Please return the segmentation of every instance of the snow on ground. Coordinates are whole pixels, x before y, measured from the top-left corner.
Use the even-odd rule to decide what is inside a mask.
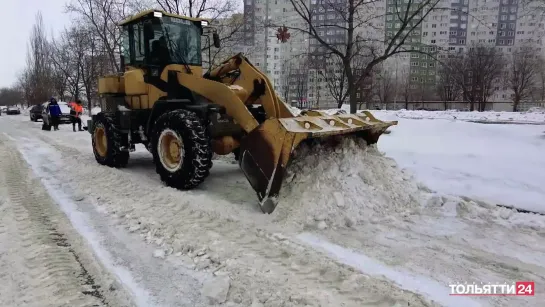
[[[56,180],[70,182],[73,188],[90,199],[94,199],[108,219],[116,218],[120,225],[156,248],[153,254],[156,258],[175,261],[177,265],[215,279],[229,278],[229,282],[224,287],[226,296],[221,301],[226,301],[232,306],[247,306],[251,305],[278,306],[320,305],[325,306],[360,306],[374,302],[387,306],[394,304],[417,306],[436,306],[417,294],[405,292],[396,286],[374,278],[362,279],[354,284],[342,284],[346,276],[359,276],[363,273],[354,273],[346,267],[290,239],[293,235],[282,225],[271,224],[269,217],[260,213],[256,201],[250,201],[251,207],[235,200],[229,201],[229,195],[244,187],[237,197],[241,199],[255,199],[255,194],[238,170],[232,179],[225,179],[232,175],[225,172],[230,163],[217,163],[220,168],[214,167],[211,181],[216,180],[216,187],[224,190],[223,196],[211,191],[197,191],[183,192],[164,187],[155,176],[149,176],[149,171],[154,169],[148,154],[147,160],[132,161],[132,169],[116,170],[96,165],[90,150],[88,133],[85,151],[77,143],[84,133],[73,133],[64,126],[57,132],[46,132],[39,130],[39,124],[31,123],[32,129],[26,130],[27,122],[8,121],[18,124],[17,130],[8,130],[21,144],[26,144],[22,150],[28,155],[36,155],[37,149],[49,147],[62,155],[61,161],[51,161],[59,170],[55,173]],[[138,284],[152,293],[158,292],[152,286],[172,283],[172,287],[162,291],[184,294],[177,289],[181,286],[172,280],[149,284],[145,280],[138,280]],[[128,266],[129,271],[133,274],[139,273],[134,267]],[[210,288],[203,282],[203,292]],[[68,147],[69,142],[76,142],[76,146]],[[63,139],[63,144],[57,143],[55,139]],[[143,262],[145,255],[136,259]],[[108,248],[116,248],[113,242]],[[2,125],[7,131],[10,126]],[[75,168],[78,173],[71,173]],[[140,253],[129,253],[134,256]]]
[[[411,172],[428,187],[437,192],[469,197],[493,203],[531,211],[545,213],[545,171],[545,114],[544,110],[539,109],[521,113],[503,112],[414,111],[370,111],[380,120],[398,120],[399,124],[389,129],[393,133],[382,137],[378,145],[379,149],[394,159],[403,168]],[[513,123],[542,123],[542,125],[530,125],[512,124]],[[474,120],[479,120],[488,124],[470,122]],[[503,121],[511,121],[511,124],[504,124]],[[327,110],[332,113],[337,110]],[[346,112],[347,106],[342,107]]]
[[[545,126],[525,125],[489,125],[458,121],[434,120],[412,120],[400,119],[399,125],[391,129],[392,133],[381,140],[378,147],[389,156],[394,158],[401,166],[411,171],[431,189],[439,192],[465,196],[532,211],[545,213],[545,154],[545,138],[542,137]]]
[[[0,306],[127,306],[130,302],[130,297],[115,287],[114,279],[95,262],[91,252],[76,233],[67,219],[38,180],[33,177],[27,168],[23,159],[5,136],[0,134]]]
[[[382,275],[406,290],[418,292],[444,306],[476,306],[483,302],[453,300],[442,287],[446,284],[458,281],[471,282],[497,282],[501,280],[539,280],[544,283],[545,271],[540,259],[545,256],[545,247],[539,243],[545,234],[545,216],[520,213],[483,202],[432,192],[425,186],[416,182],[410,175],[399,170],[393,161],[383,156],[374,149],[346,140],[344,150],[316,150],[305,162],[296,163],[295,170],[305,170],[306,176],[296,175],[286,197],[300,205],[289,208],[278,208],[281,212],[294,211],[297,216],[309,216],[305,229],[311,233],[301,234],[298,238],[340,261],[372,276]],[[493,306],[509,304],[504,298],[493,298],[487,302]],[[534,306],[535,301],[530,299],[517,304]]]
[[[119,222],[114,219],[108,223],[103,208],[96,206],[94,199],[81,192],[81,188],[76,184],[62,180],[66,171],[62,169],[63,163],[61,154],[45,144],[36,143],[36,140],[22,137],[18,145],[24,159],[28,162],[47,190],[72,223],[74,227],[92,248],[96,256],[106,269],[116,276],[118,281],[114,288],[123,288],[133,296],[136,306],[205,306],[199,294],[201,284],[207,276],[188,270],[183,266],[165,264],[153,257],[157,250],[130,236],[128,231],[119,226]],[[170,287],[165,287],[165,283],[170,283]]]
[[[540,244],[545,236],[545,216],[519,213],[484,202],[459,197],[438,190],[434,192],[413,178],[410,171],[401,171],[393,160],[384,156],[374,148],[347,139],[344,150],[323,149],[292,165],[290,171],[299,171],[281,193],[281,202],[271,216],[260,214],[255,201],[255,194],[237,167],[226,159],[216,160],[210,176],[203,186],[193,191],[183,192],[164,187],[155,174],[149,153],[142,151],[132,154],[128,168],[118,170],[96,165],[91,150],[89,133],[72,133],[66,125],[56,132],[40,131],[39,125],[15,116],[0,121],[0,128],[16,140],[25,155],[36,156],[41,148],[48,148],[61,158],[50,160],[58,170],[53,177],[60,182],[68,182],[104,213],[102,220],[113,220],[126,231],[134,234],[129,238],[143,240],[154,246],[154,258],[209,276],[230,277],[226,299],[232,306],[278,306],[320,305],[325,306],[481,306],[535,306],[544,299],[545,269],[545,246]],[[490,297],[468,298],[447,296],[450,282],[512,282],[518,280],[535,280],[538,294],[534,297]],[[383,136],[378,144],[379,150],[387,140],[395,141],[404,120],[390,134]],[[154,266],[152,261],[131,253],[139,267]],[[140,279],[139,284],[153,293],[158,290]],[[173,288],[164,289],[165,293],[176,290],[177,282],[171,282]],[[416,134],[422,127],[413,126],[412,134]],[[480,127],[497,126],[463,123]],[[129,269],[135,275],[135,267]]]
[[[409,180],[407,176],[396,168],[395,161],[385,157],[373,147],[368,148],[363,140],[348,138],[342,141],[342,146],[332,147],[325,145],[310,148],[304,145],[298,151],[293,163],[288,169],[285,182],[285,187],[282,191],[278,210],[280,216],[286,215],[296,223],[306,222],[311,226],[313,221],[317,221],[317,228],[323,228],[333,226],[346,226],[350,227],[355,224],[363,223],[372,219],[381,219],[392,214],[399,215],[409,214],[419,208],[423,199],[418,198],[419,194],[417,183]],[[297,156],[306,157],[298,160]],[[300,205],[293,206],[293,202]]]
[[[394,113],[398,118],[415,119],[442,119],[468,121],[493,123],[520,124],[522,123],[527,124],[545,124],[545,111],[519,112],[496,112],[492,111],[482,112],[461,112],[453,110],[449,111],[416,111],[403,110],[399,111],[372,111],[377,114],[388,113]]]
[[[534,108],[526,112],[498,112],[494,111],[478,112],[477,111],[471,112],[459,111],[455,110],[439,111],[407,110],[388,111],[380,110],[369,110],[378,116],[411,119],[439,119],[493,123],[520,124],[536,124],[545,125],[545,109]],[[342,110],[349,112],[349,105],[343,105]]]

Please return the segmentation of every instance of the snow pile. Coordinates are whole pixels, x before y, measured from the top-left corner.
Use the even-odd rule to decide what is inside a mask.
[[[377,222],[392,215],[404,216],[412,213],[420,207],[421,200],[418,186],[410,175],[398,169],[394,160],[386,157],[373,146],[367,146],[364,140],[352,138],[344,138],[335,148],[323,143],[313,147],[303,144],[297,150],[292,163],[288,168],[283,188],[280,194],[279,205],[275,212],[277,220],[284,220],[300,225],[306,224],[322,229],[329,227],[349,227],[369,221]]]
[[[323,110],[323,112],[329,115],[336,115],[349,113],[349,110],[347,111],[343,109],[329,109],[327,110]]]
[[[95,115],[101,112],[101,108],[99,107],[93,107],[91,110],[91,115]]]
[[[302,110],[297,108],[290,105],[287,105],[289,110],[296,116],[300,114]]]
[[[545,114],[545,108],[543,107],[532,107],[527,110],[527,113],[540,113]]]
[[[545,216],[539,214],[523,213],[491,203],[468,198],[436,193],[417,181],[408,170],[400,169],[394,160],[385,156],[374,146],[367,146],[363,140],[352,138],[345,138],[335,147],[323,143],[313,146],[302,144],[297,150],[288,169],[280,194],[278,207],[273,214],[275,222],[287,223],[291,226],[322,230],[330,228],[346,227],[351,228],[370,223],[378,223],[405,220],[418,216],[431,216],[435,218],[449,218],[469,220],[479,223],[494,223],[509,227],[531,229],[537,231],[545,231]]]
[[[533,213],[523,213],[519,212],[515,209],[497,206],[493,204],[464,197],[460,197],[449,195],[434,194],[426,201],[426,208],[429,209],[429,213],[435,212],[444,217],[454,217],[467,219],[479,223],[484,221],[497,223],[507,227],[528,228],[541,232],[545,231],[545,216]]]

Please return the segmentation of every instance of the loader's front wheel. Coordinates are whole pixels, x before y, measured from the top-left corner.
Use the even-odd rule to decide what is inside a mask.
[[[124,167],[127,165],[129,158],[129,153],[121,150],[123,141],[124,134],[116,127],[114,119],[103,114],[96,117],[96,121],[93,123],[92,142],[93,152],[97,162],[100,164],[112,167]]]
[[[151,149],[156,167],[156,171],[167,185],[179,189],[187,190],[194,188],[204,181],[207,176],[212,165],[212,151],[209,138],[207,136],[206,129],[202,124],[199,118],[192,112],[184,110],[176,110],[164,114],[158,118],[153,129]]]

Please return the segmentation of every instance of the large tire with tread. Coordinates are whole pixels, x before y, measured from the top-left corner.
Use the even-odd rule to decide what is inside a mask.
[[[169,186],[177,189],[186,190],[193,189],[203,182],[209,174],[210,169],[212,166],[212,152],[211,141],[208,135],[205,127],[195,113],[185,110],[176,110],[161,115],[156,121],[151,136],[151,150],[156,168],[156,172],[160,175],[162,181]]]
[[[240,157],[240,148],[236,148],[233,152],[235,161],[239,161]]]
[[[96,121],[93,123],[92,140],[93,153],[98,163],[106,166],[119,168],[127,165],[129,158],[129,152],[123,151],[120,149],[124,143],[124,137],[126,137],[117,127],[113,118],[104,114],[100,114],[96,117]]]

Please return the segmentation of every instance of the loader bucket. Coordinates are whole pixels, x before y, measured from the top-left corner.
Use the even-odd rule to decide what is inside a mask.
[[[296,148],[304,141],[320,141],[352,135],[363,139],[369,144],[375,144],[388,127],[397,125],[397,121],[385,122],[378,120],[366,111],[356,114],[329,115],[316,111],[307,111],[304,116],[276,119],[268,119],[246,136],[241,142],[239,163],[252,187],[256,191],[261,209],[265,213],[272,213],[278,202],[278,196],[287,167]]]

